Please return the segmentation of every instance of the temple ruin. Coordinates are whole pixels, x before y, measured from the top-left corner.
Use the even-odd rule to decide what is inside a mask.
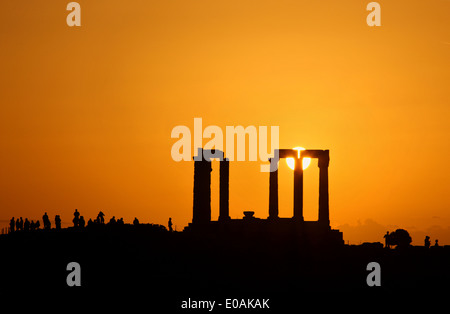
[[[280,218],[278,212],[278,168],[269,173],[269,195],[268,218],[264,219],[253,217],[254,212],[244,212],[244,219],[231,219],[229,213],[229,178],[230,164],[222,151],[214,150],[204,150],[199,147],[197,155],[194,159],[194,176],[193,217],[192,222],[185,230],[189,232],[205,233],[232,232],[236,234],[248,234],[253,231],[257,233],[268,232],[275,237],[281,235],[293,237],[301,243],[339,245],[343,244],[342,232],[331,229],[329,215],[328,167],[330,159],[328,150],[303,150],[299,152],[293,149],[283,149],[275,150],[274,154],[278,158],[270,162],[278,162],[283,158],[295,158],[295,167],[293,173],[294,184],[293,189],[293,218]],[[318,159],[319,175],[319,213],[317,221],[305,221],[303,217],[303,161],[306,157]],[[218,221],[211,221],[211,184],[212,158],[220,159],[219,216]]]

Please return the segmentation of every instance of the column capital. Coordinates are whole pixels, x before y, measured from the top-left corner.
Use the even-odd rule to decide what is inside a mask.
[[[327,153],[321,154],[318,158],[318,167],[321,168],[328,168],[329,166],[329,162],[330,160],[329,155],[329,151],[323,151]]]

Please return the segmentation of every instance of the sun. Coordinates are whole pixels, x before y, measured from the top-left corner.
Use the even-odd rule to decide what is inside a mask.
[[[294,170],[295,166],[295,159],[290,157],[285,159],[287,164],[290,169]],[[304,158],[303,159],[303,170],[305,170],[309,166],[311,162],[311,158],[306,157]],[[298,152],[298,157],[300,157],[300,152],[301,150],[305,150],[305,148],[301,147],[296,147],[292,149],[299,151]]]

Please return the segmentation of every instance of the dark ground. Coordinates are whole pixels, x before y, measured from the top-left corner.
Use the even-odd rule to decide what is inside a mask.
[[[142,305],[149,309],[144,312],[168,313],[173,311],[190,312],[181,308],[181,302],[190,298],[194,300],[214,300],[218,303],[224,303],[226,298],[270,298],[270,311],[278,313],[304,312],[303,306],[336,309],[355,306],[355,300],[371,308],[385,304],[412,305],[419,301],[428,304],[434,304],[449,297],[450,271],[450,247],[429,248],[411,247],[404,249],[383,249],[379,245],[343,246],[332,248],[300,247],[294,243],[285,244],[265,239],[258,241],[246,239],[223,239],[210,236],[203,237],[179,232],[170,233],[158,226],[142,225],[103,226],[93,228],[24,232],[0,236],[0,261],[1,295],[5,301],[11,296],[20,299],[36,298],[41,301],[63,300],[68,304],[91,306],[96,303],[113,307],[117,304]],[[78,262],[81,267],[81,287],[68,287],[66,283],[67,272],[66,267],[69,262]],[[378,262],[381,267],[381,287],[367,287],[366,278],[369,273],[366,269],[368,262]],[[191,310],[191,312],[207,312],[207,310]],[[247,309],[240,312],[256,311]]]

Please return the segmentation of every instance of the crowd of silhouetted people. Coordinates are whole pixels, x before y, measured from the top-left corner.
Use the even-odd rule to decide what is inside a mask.
[[[31,221],[27,219],[26,217],[24,221],[22,217],[16,219],[12,217],[9,224],[9,232],[24,231],[30,231],[39,230],[41,226],[39,220],[36,220],[36,222],[32,220]],[[45,212],[42,218],[43,224],[43,230],[47,230],[51,229],[51,222],[46,212]],[[61,219],[59,215],[55,215],[55,228],[57,229],[61,229]]]
[[[90,219],[86,222],[84,217],[80,213],[76,208],[74,214],[73,223],[73,227],[77,229],[99,225],[108,225],[112,226],[117,225],[124,225],[124,221],[123,218],[116,219],[115,216],[112,216],[108,223],[105,223],[105,215],[101,210],[97,216],[94,220]],[[39,230],[41,227],[39,220],[34,221],[27,218],[23,219],[22,217],[15,219],[15,217],[12,217],[9,224],[9,233],[13,233],[19,231],[32,231]],[[42,217],[43,226],[43,230],[51,230],[52,224],[46,211]],[[61,220],[60,215],[56,215],[54,221],[56,230],[61,230]],[[172,221],[169,217],[168,227],[169,231],[173,231],[172,226]],[[136,226],[140,224],[139,220],[135,217],[133,221],[133,225]]]

